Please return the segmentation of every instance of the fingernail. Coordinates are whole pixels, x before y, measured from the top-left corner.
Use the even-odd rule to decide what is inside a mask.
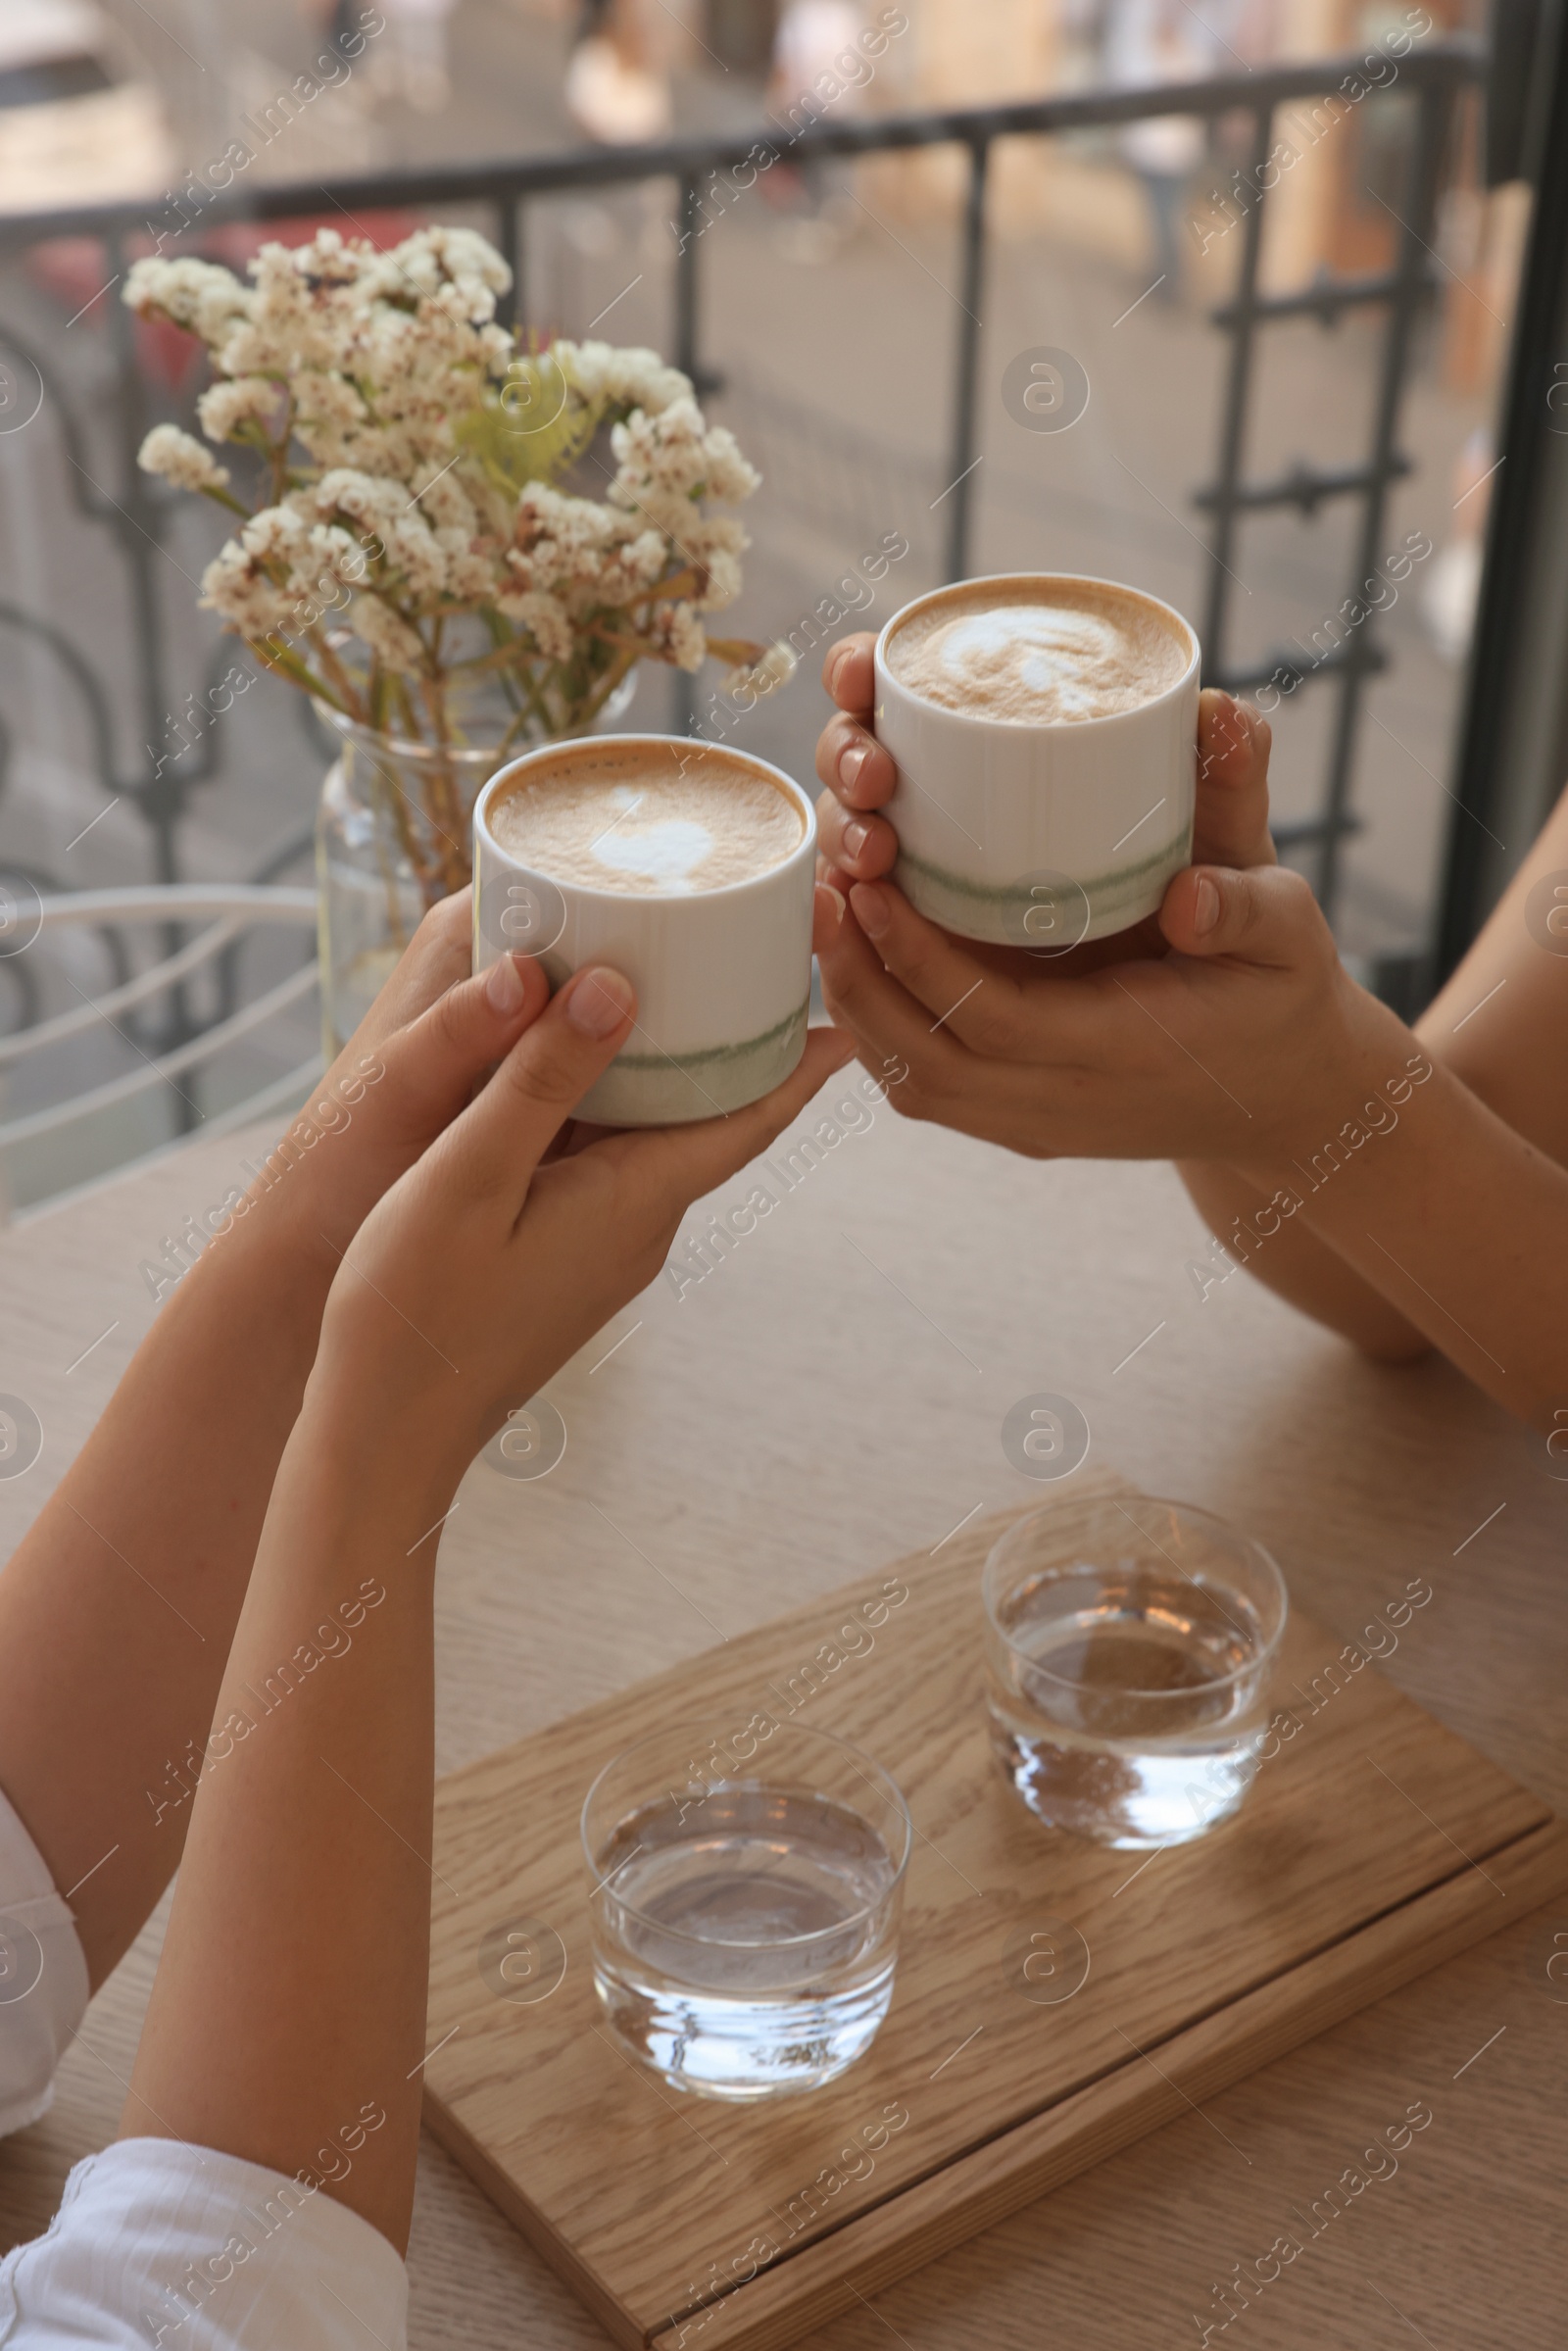
[[[818,885],[816,892],[817,911],[825,910],[822,903],[826,901],[826,908],[831,910],[835,928],[842,924],[845,910],[845,901],[839,890],[824,882]]]
[[[586,1036],[601,1041],[620,1027],[633,1006],[634,995],[629,982],[620,974],[606,967],[596,967],[579,978],[569,994],[564,1007],[566,1020]]]
[[[890,918],[890,908],[884,892],[872,885],[857,884],[850,893],[850,901],[861,929],[870,938],[877,938],[886,931]]]
[[[524,994],[524,981],[514,957],[508,954],[502,955],[490,968],[485,985],[487,1002],[494,1012],[503,1017],[514,1013],[521,1004]]]
[[[1211,932],[1218,922],[1220,910],[1219,893],[1213,881],[1205,876],[1199,879],[1195,897],[1194,927],[1196,934],[1202,935]]]
[[[845,826],[842,838],[844,852],[850,858],[858,858],[870,837],[870,826],[863,821],[855,820]]]
[[[853,743],[841,754],[838,765],[838,773],[841,784],[847,789],[853,789],[868,755],[868,747],[860,743]]]

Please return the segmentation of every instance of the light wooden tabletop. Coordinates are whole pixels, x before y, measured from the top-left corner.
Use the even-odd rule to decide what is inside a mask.
[[[1033,1162],[898,1120],[886,1106],[832,1148],[707,1277],[678,1296],[662,1279],[552,1385],[569,1439],[560,1466],[534,1483],[474,1466],[443,1541],[438,1608],[439,1766],[444,1772],[916,1546],[934,1547],[969,1514],[1041,1494],[1003,1454],[1003,1417],[1025,1395],[1065,1394],[1088,1418],[1093,1454],[1142,1485],[1232,1515],[1275,1549],[1301,1603],[1348,1640],[1414,1576],[1434,1589],[1383,1670],[1504,1767],[1568,1813],[1562,1691],[1568,1685],[1568,1487],[1547,1475],[1544,1449],[1440,1363],[1395,1372],[1369,1366],[1237,1276],[1198,1298],[1199,1221],[1168,1168]],[[811,2337],[821,2345],[1158,2351],[1200,2339],[1218,2281],[1256,2257],[1416,2099],[1432,2107],[1433,2125],[1232,2324],[1252,2351],[1555,2346],[1561,2338],[1560,2182],[1568,2169],[1568,1984],[1546,1974],[1553,1948],[1568,1952],[1567,1902],[1451,1961]],[[46,1431],[41,1461],[0,1491],[0,1543],[7,1554],[100,1409],[153,1312],[138,1267],[185,1213],[223,1194],[257,1137],[208,1143],[0,1240],[4,1387],[31,1399]],[[451,2161],[426,2140],[411,2254],[414,2346],[588,2351],[608,2339]],[[94,2004],[45,2122],[0,2144],[0,2245],[44,2227],[71,2163],[113,2134],[158,1945],[158,1919]],[[714,1204],[743,1200],[742,1177]]]

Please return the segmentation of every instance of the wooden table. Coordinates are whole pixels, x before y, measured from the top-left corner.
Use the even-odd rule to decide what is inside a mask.
[[[1568,1687],[1568,1487],[1545,1474],[1544,1449],[1440,1363],[1398,1372],[1369,1366],[1237,1275],[1199,1298],[1200,1224],[1165,1167],[1028,1163],[882,1110],[824,1153],[769,1217],[683,1297],[663,1278],[551,1387],[570,1436],[561,1466],[532,1484],[475,1465],[443,1542],[438,1609],[439,1767],[445,1771],[917,1545],[934,1546],[970,1513],[1040,1494],[1004,1459],[999,1430],[1009,1405],[1034,1391],[1065,1393],[1088,1416],[1094,1451],[1144,1486],[1232,1514],[1275,1548],[1301,1602],[1348,1639],[1414,1575],[1435,1590],[1384,1669],[1437,1714],[1568,1813],[1562,1691]],[[1561,2336],[1560,2182],[1568,2169],[1568,1984],[1547,1978],[1554,1932],[1568,1951],[1568,1904],[1559,1904],[1450,1963],[906,2281],[811,2339],[844,2351],[882,2346],[1156,2351],[1193,2342],[1231,2265],[1259,2255],[1415,2099],[1432,2106],[1435,2124],[1236,2322],[1250,2351],[1556,2346]],[[185,1212],[220,1196],[259,1138],[241,1135],[197,1148],[0,1241],[4,1386],[33,1399],[47,1434],[39,1465],[0,1491],[0,1541],[8,1552],[100,1409],[153,1310],[137,1267]],[[586,2348],[608,2339],[443,2153],[426,2140],[411,2254],[415,2346]],[[70,2164],[113,2133],[162,1930],[157,1919],[94,2004],[45,2122],[0,2145],[0,2245],[43,2228]]]

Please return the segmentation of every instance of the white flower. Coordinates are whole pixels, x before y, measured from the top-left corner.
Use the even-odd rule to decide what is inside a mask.
[[[432,467],[432,477],[416,493],[420,510],[431,526],[438,530],[457,529],[469,536],[478,526],[474,509],[451,467],[450,456],[438,470]]]
[[[678,400],[654,418],[640,411],[613,428],[610,439],[618,469],[610,495],[619,503],[631,503],[657,492],[688,497],[704,483],[708,465],[701,414],[692,400]]]
[[[615,557],[624,543],[640,537],[629,518],[593,501],[565,496],[543,482],[528,483],[519,502],[516,529],[520,545],[509,551],[507,563],[521,584],[546,590],[573,582],[587,590],[599,579],[607,557]]]
[[[667,544],[660,532],[646,528],[619,550],[620,563],[651,586],[662,574],[668,560]]]
[[[296,600],[278,591],[237,541],[229,540],[203,573],[201,605],[216,612],[240,634],[255,639],[293,621]]]
[[[301,370],[295,374],[292,387],[298,413],[303,420],[351,427],[363,421],[367,415],[366,404],[356,386],[339,374],[318,370]]]
[[[354,536],[342,527],[318,524],[309,531],[309,552],[313,586],[341,585],[357,586],[363,583],[367,560]]]
[[[708,429],[693,400],[677,400],[655,418],[639,411],[613,428],[611,443],[618,465],[608,495],[612,503],[636,513],[649,525],[665,533],[688,560],[701,562],[709,550],[721,546],[737,555],[745,543],[744,534],[725,539],[724,530],[738,531],[739,525],[700,515],[699,500],[706,494],[736,500],[750,495],[761,478],[741,457],[731,435],[723,428]]]
[[[682,534],[684,547],[699,561],[720,552],[733,556],[743,554],[750,545],[749,533],[738,518],[731,515],[700,514],[694,513],[684,518]]]
[[[420,670],[424,667],[424,649],[417,633],[385,603],[372,595],[360,595],[354,602],[351,615],[354,628],[363,641],[391,668],[402,671]]]
[[[300,273],[318,279],[338,278],[350,282],[362,272],[362,255],[369,249],[354,240],[346,242],[339,230],[329,226],[320,230],[311,243],[291,249],[272,242],[261,248],[261,261],[296,268]]]
[[[429,527],[416,512],[402,514],[381,535],[387,567],[406,581],[408,595],[417,604],[439,597],[447,585],[446,558]]]
[[[707,560],[707,586],[697,602],[697,609],[706,612],[714,612],[725,609],[737,599],[742,589],[742,573],[738,558],[729,552],[715,552]]]
[[[304,517],[292,504],[283,504],[262,510],[243,526],[240,543],[245,553],[261,562],[273,562],[292,566],[306,560],[309,541],[309,527]]]
[[[172,261],[151,257],[135,262],[127,278],[122,299],[142,317],[162,316],[194,332],[211,346],[222,339],[232,319],[248,316],[252,300],[250,292],[225,269],[194,259]]]
[[[762,699],[790,680],[798,665],[798,657],[787,642],[777,641],[767,649],[755,663],[738,665],[724,681],[723,691],[732,697],[748,688],[755,699]]]
[[[331,520],[342,514],[360,526],[362,537],[370,536],[382,543],[409,505],[402,483],[385,480],[359,468],[343,466],[327,470],[312,489],[295,494],[296,501],[317,519]]]
[[[198,417],[209,438],[218,442],[231,439],[242,424],[260,423],[270,434],[277,428],[284,399],[278,384],[265,376],[244,376],[212,384],[197,401]]]
[[[499,584],[494,553],[466,530],[442,528],[435,532],[436,541],[446,558],[447,594],[462,601],[481,604],[493,598]]]
[[[193,436],[167,422],[151,429],[143,440],[137,460],[142,469],[170,480],[176,488],[198,491],[226,487],[230,475]]]
[[[659,606],[654,615],[650,633],[655,650],[683,670],[694,672],[701,667],[707,652],[706,635],[693,608],[686,602]]]
[[[515,350],[514,339],[510,331],[502,326],[493,323],[479,328],[474,339],[490,374],[498,380],[504,379]]]
[[[342,466],[327,470],[307,495],[315,514],[323,519],[340,510],[369,527],[381,522],[390,524],[409,503],[400,485],[356,467]]]
[[[708,429],[705,441],[707,465],[706,487],[708,495],[726,504],[738,504],[751,495],[760,486],[761,476],[742,455],[732,433],[724,426]]]
[[[381,254],[362,238],[325,228],[301,247],[266,244],[251,263],[249,287],[209,263],[150,261],[132,270],[125,299],[203,337],[217,375],[197,410],[210,440],[287,438],[281,483],[208,569],[203,596],[228,626],[254,637],[286,627],[313,663],[326,612],[359,633],[362,652],[400,671],[431,675],[472,658],[485,639],[470,615],[502,615],[515,626],[517,673],[569,713],[610,631],[624,645],[695,671],[708,652],[703,618],[739,595],[746,533],[733,515],[705,511],[705,500],[732,506],[752,494],[759,478],[724,428],[709,428],[688,378],[650,350],[561,340],[546,348],[567,386],[575,431],[518,495],[466,430],[519,356],[519,342],[495,317],[511,273],[495,249],[469,228],[430,226]],[[148,436],[143,463],[182,487],[220,489],[229,478],[197,440],[169,425]],[[601,422],[611,427],[616,472],[599,498],[571,495],[549,477]],[[424,621],[449,620],[436,661]]]
[[[668,543],[659,532],[645,531],[609,551],[602,557],[596,585],[602,600],[614,606],[640,602],[666,571],[669,562]]]
[[[575,634],[569,616],[557,599],[545,593],[534,591],[519,593],[505,591],[496,597],[497,609],[527,631],[546,660],[565,661],[570,659],[575,647]]]
[[[496,296],[511,287],[511,270],[493,247],[477,232],[464,227],[434,226],[416,232],[389,253],[371,257],[365,270],[366,290],[377,299],[437,298],[455,294],[463,316],[475,324],[493,318]]]
[[[664,365],[656,352],[643,348],[618,348],[596,340],[579,344],[560,339],[550,345],[550,353],[567,379],[591,406],[641,409],[652,417],[676,402],[693,398],[693,385],[684,372]]]

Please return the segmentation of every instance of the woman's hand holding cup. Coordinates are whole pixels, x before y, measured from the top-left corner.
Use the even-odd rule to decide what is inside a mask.
[[[818,736],[815,771],[825,788],[817,802],[819,879],[847,895],[856,883],[878,881],[891,873],[898,856],[897,836],[881,811],[892,798],[898,780],[894,762],[874,733],[874,636],[868,631],[840,640],[825,656],[822,683],[839,708]],[[1268,827],[1268,765],[1272,732],[1256,709],[1212,688],[1200,701],[1198,777],[1193,861],[1244,867],[1276,861]],[[1147,922],[1060,958],[1057,968],[1067,972],[1149,950],[1155,926]]]
[[[826,656],[824,682],[840,709],[817,742],[821,852],[814,940],[828,1007],[873,1068],[898,1055],[910,1073],[892,1098],[896,1107],[1033,1155],[1143,1156],[1220,1160],[1267,1173],[1338,1128],[1369,1063],[1393,1051],[1396,1069],[1409,1048],[1400,1024],[1348,982],[1307,883],[1278,865],[1267,826],[1269,727],[1249,706],[1210,689],[1200,699],[1194,862],[1172,880],[1156,916],[1054,957],[955,938],[919,916],[890,879],[899,845],[882,809],[895,790],[894,762],[873,733],[872,637],[845,639]]]
[[[728,1115],[673,1128],[616,1132],[573,1127],[572,1113],[630,1035],[637,1004],[629,982],[603,966],[579,971],[552,999],[530,958],[510,956],[451,991],[447,1017],[455,1031],[498,1009],[514,1040],[486,1084],[366,1218],[333,1282],[306,1410],[324,1409],[342,1440],[444,1502],[486,1440],[659,1272],[687,1206],[761,1153],[854,1051],[851,1039],[813,1029],[796,1071],[768,1096]]]

